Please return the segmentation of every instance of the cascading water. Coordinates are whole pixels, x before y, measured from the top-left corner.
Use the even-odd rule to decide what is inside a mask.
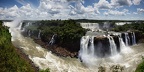
[[[113,38],[114,37],[108,36],[109,41],[110,45],[111,54],[112,56],[117,54],[117,48]]]
[[[98,23],[81,23],[81,25],[83,28],[90,29],[92,31],[100,30],[99,25]]]
[[[39,40],[40,38],[41,30],[39,30],[38,37]]]
[[[31,30],[28,30],[28,35],[30,38],[31,34]]]
[[[129,44],[129,38],[128,33],[125,33],[125,43],[127,47]]]
[[[92,56],[96,55],[95,54],[94,51],[95,53],[94,44],[94,37],[93,35],[90,39],[90,48],[91,52],[90,50]]]
[[[119,38],[120,45],[121,53],[125,54],[133,52],[133,50],[128,46],[126,46],[121,36],[121,34]]]
[[[136,42],[135,33],[133,31],[132,35],[133,37],[132,41],[133,45],[137,43]]]
[[[128,33],[124,33],[124,36],[123,36],[126,47],[127,46],[136,44],[135,33],[133,32],[130,33],[129,31]]]
[[[86,55],[88,55],[88,48],[89,36],[83,36],[81,39],[81,47],[82,47],[80,51],[79,56]]]
[[[54,34],[51,39],[49,43],[49,45],[53,45],[55,42],[55,34]]]
[[[125,67],[123,72],[133,72],[135,69],[137,65],[140,61],[139,60],[141,59],[140,55],[144,54],[144,50],[143,46],[144,44],[140,45],[141,46],[136,45],[135,51],[134,53],[130,53],[125,55],[120,53],[122,57],[117,63],[114,63],[111,59],[110,57],[104,58],[98,58],[94,53],[99,51],[94,50],[98,47],[94,45],[95,40],[94,38],[96,37],[85,36],[81,38],[81,48],[79,54],[80,58],[81,56],[82,61],[84,64],[81,63],[78,59],[74,58],[64,58],[58,57],[54,55],[49,51],[36,44],[35,43],[32,39],[25,37],[22,36],[19,24],[22,21],[18,21],[16,20],[12,22],[6,22],[3,24],[11,28],[9,30],[12,36],[12,41],[14,45],[18,48],[21,48],[25,54],[29,56],[29,57],[34,63],[37,66],[41,69],[51,68],[50,69],[50,71],[53,72],[98,72],[98,67],[100,66],[104,66],[106,68],[106,72],[111,72],[111,71],[110,67],[114,65],[118,64]],[[122,38],[120,38],[122,45],[124,45]],[[102,46],[101,43],[102,42],[98,43],[98,46]],[[124,47],[122,50],[125,49]],[[115,57],[114,59],[116,59]],[[141,50],[138,50],[139,49]]]
[[[133,51],[130,47],[125,45],[124,41],[122,40],[121,36],[118,36],[118,38],[120,45],[120,52],[119,54],[117,49],[118,49],[118,48],[115,42],[113,37],[108,35],[107,37],[106,37],[109,41],[109,47],[106,48],[103,46],[108,44],[108,43],[101,43],[104,41],[101,41],[96,44],[94,42],[94,37],[96,36],[83,36],[81,39],[81,45],[80,45],[81,47],[79,53],[79,57],[83,63],[84,63],[89,66],[94,66],[98,63],[95,62],[100,62],[98,61],[102,58],[100,57],[104,58],[108,58],[107,57],[111,60],[113,61],[111,62],[119,62],[122,58],[122,56],[120,54],[125,55],[123,54],[133,53]],[[128,39],[128,34],[125,34],[126,39]],[[108,48],[110,51],[110,56],[108,56],[109,53]],[[127,43],[128,45],[128,40],[126,41]],[[104,38],[103,36],[102,38]],[[115,59],[116,58],[118,59]],[[96,64],[93,64],[94,63]]]

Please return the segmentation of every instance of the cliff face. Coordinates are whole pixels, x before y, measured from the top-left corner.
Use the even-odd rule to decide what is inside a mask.
[[[94,40],[95,52],[96,54],[94,55],[97,55],[99,57],[103,57],[109,55],[110,55],[110,46],[109,48],[110,44],[109,41],[107,37],[95,37]]]
[[[81,44],[80,46],[81,41],[81,37],[84,36],[87,30],[83,29],[79,24],[72,20],[69,20],[65,21],[49,21],[35,22],[39,24],[33,24],[27,28],[24,32],[21,33],[25,36],[27,36],[32,38],[36,41],[35,42],[48,49],[54,53],[60,56],[64,56],[77,57],[80,50]],[[132,32],[126,32],[128,33],[123,33],[120,35],[111,35],[112,39],[107,37],[102,36],[100,37],[95,36],[94,39],[95,50],[98,56],[103,57],[107,55],[110,55],[110,44],[109,39],[114,41],[115,44],[118,52],[120,52],[120,42],[119,37],[122,37],[123,41],[128,45],[133,45],[133,41],[134,37]],[[136,42],[136,43],[144,41],[143,39],[144,35],[141,35],[143,34],[139,32],[135,32]],[[92,45],[91,44],[89,41],[88,46]]]
[[[53,36],[54,35],[49,35],[45,37],[44,38],[42,34],[41,37],[41,39],[35,39],[35,42],[50,50],[57,55],[67,57],[65,56],[76,57],[78,56],[78,53],[80,49],[81,38],[77,39],[77,41],[73,42],[72,41],[68,41],[64,43],[61,43],[60,38],[59,40],[59,36],[56,36],[54,37],[55,41],[52,45],[48,43],[51,41],[51,40]],[[100,36],[95,36],[94,39],[94,43],[96,55],[99,57],[103,57],[108,56],[111,54],[110,43],[108,37]],[[121,50],[120,46],[120,42],[119,38],[122,37],[123,40],[126,45],[126,39],[127,37],[127,41],[128,45],[133,45],[133,37],[134,37],[132,32],[128,32],[126,33],[122,33],[120,37],[120,35],[111,35],[111,36],[113,39],[116,46],[117,52],[120,52]],[[138,32],[135,32],[136,43],[141,42],[141,40],[142,40],[144,36],[143,37],[142,33]],[[88,48],[91,44],[90,40],[89,39],[88,46]]]
[[[138,31],[139,32],[135,32],[136,38],[136,42],[139,43],[144,43],[144,34],[143,33]]]
[[[77,42],[71,43],[68,42],[63,44],[61,43],[57,43],[59,42],[52,44],[54,45],[50,45],[49,42],[45,42],[41,40],[44,38],[40,39],[35,39],[33,40],[44,48],[49,49],[47,50],[53,51],[51,52],[59,56],[66,57],[68,56],[73,57],[77,57],[78,55],[78,53],[80,49],[80,38]]]

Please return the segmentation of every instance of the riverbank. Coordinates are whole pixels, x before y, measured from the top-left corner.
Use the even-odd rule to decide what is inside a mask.
[[[16,52],[20,57],[20,58],[24,60],[29,64],[30,64],[31,68],[35,71],[33,72],[39,72],[39,68],[35,66],[33,62],[29,59],[28,55],[27,55],[19,48],[15,48]]]
[[[31,61],[28,57],[28,56],[23,53],[21,49],[20,51],[20,49],[15,47],[12,43],[11,40],[11,34],[9,32],[8,27],[3,26],[1,21],[0,24],[0,72],[37,72],[39,71],[38,68],[37,68],[33,65]]]
[[[49,50],[53,52],[52,53],[56,54],[58,56],[65,57],[69,57],[67,56],[74,58],[72,57],[77,57],[78,56],[78,52],[74,51],[76,52],[71,52],[68,50],[66,49],[68,48],[64,48],[57,45],[47,45],[49,44],[44,42],[40,39],[34,39],[34,42],[38,44],[44,48]]]

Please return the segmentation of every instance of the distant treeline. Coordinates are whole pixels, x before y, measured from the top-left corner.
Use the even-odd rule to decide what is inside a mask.
[[[133,22],[132,24],[128,24],[117,26],[111,30],[118,32],[123,31],[129,31],[127,30],[135,31],[139,31],[144,33],[144,22]]]

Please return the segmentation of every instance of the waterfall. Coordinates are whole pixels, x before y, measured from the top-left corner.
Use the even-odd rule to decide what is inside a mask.
[[[31,34],[31,30],[28,30],[28,35],[30,38]]]
[[[100,30],[100,27],[98,23],[80,23],[82,27],[86,29],[90,29],[91,31],[95,31]]]
[[[11,38],[11,41],[14,41],[14,39],[13,38],[18,38],[20,37],[21,29],[21,24],[22,26],[21,21],[20,19],[17,19],[11,22],[5,22],[4,25],[11,28],[9,28],[9,32],[12,34],[10,35],[14,37],[12,38]],[[16,32],[20,33],[18,34],[14,33]]]
[[[114,41],[113,37],[109,36],[108,37],[110,45],[110,49],[111,53],[112,56],[117,54],[117,47]]]
[[[121,53],[125,54],[133,52],[133,51],[129,46],[125,44],[121,36],[119,38],[120,45]]]
[[[81,39],[80,45],[79,58],[81,61],[87,65],[95,65],[94,61],[98,58],[95,56],[95,48],[97,47],[94,47],[94,36],[83,36]],[[96,65],[97,65],[97,64],[96,63]]]
[[[125,43],[127,47],[129,44],[129,38],[128,33],[125,33]]]
[[[128,45],[129,45],[131,40],[130,39],[129,35],[127,33]]]
[[[132,42],[132,46],[134,43],[134,36],[132,32],[131,34]]]
[[[136,42],[135,33],[134,32],[132,33],[133,39],[133,45],[137,43]]]
[[[28,22],[25,26],[26,27],[28,27],[33,24],[30,22]]]
[[[94,51],[95,53],[94,46],[94,37],[93,35],[90,39],[90,45],[91,55],[94,56]]]
[[[38,37],[39,40],[41,37],[40,38],[41,30],[39,30]]]
[[[112,56],[117,54],[118,53],[116,44],[115,43],[113,37],[109,36],[107,36],[108,40],[109,40],[107,44],[107,41],[106,44],[102,43],[106,41],[104,40],[102,40],[101,42],[101,40],[94,44],[94,38],[96,37],[92,36],[83,36],[81,39],[80,47],[79,56],[81,59],[89,58],[94,57],[92,58],[99,57],[105,57],[109,56],[109,50]],[[107,47],[108,46],[110,47]]]
[[[81,38],[80,49],[81,49],[79,55],[80,57],[84,55],[88,55],[88,48],[89,36],[84,36]]]
[[[87,55],[94,56],[95,51],[94,48],[94,36],[90,37],[91,36],[83,36],[81,40],[81,49],[82,49],[80,53],[80,57],[82,55]],[[90,43],[90,46],[87,45]]]
[[[21,27],[23,22],[20,22],[20,23],[18,27],[19,31],[20,30],[23,28]]]
[[[54,34],[51,39],[49,43],[49,45],[53,45],[55,42],[55,37],[54,39],[55,35],[56,34]]]
[[[127,46],[125,44],[121,37],[119,37],[120,47],[121,50]]]

